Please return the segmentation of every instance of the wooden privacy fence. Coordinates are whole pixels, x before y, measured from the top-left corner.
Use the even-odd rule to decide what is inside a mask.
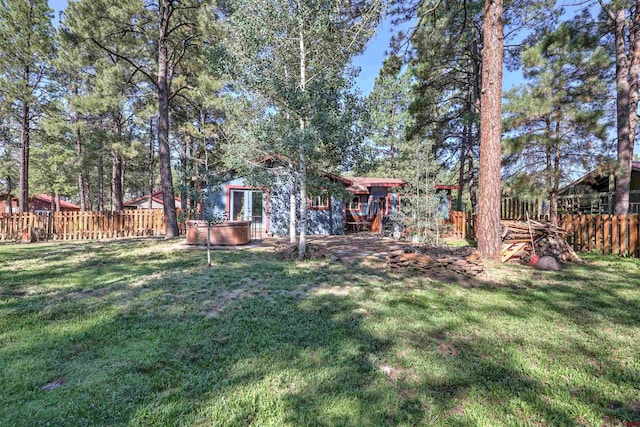
[[[501,219],[512,220],[526,220],[527,212],[530,218],[540,218],[549,212],[543,212],[542,201],[538,199],[532,200],[521,200],[517,198],[507,197],[503,197],[501,200]]]
[[[451,227],[449,231],[450,237],[457,239],[474,239],[474,226],[473,219],[470,213],[459,211],[450,211],[449,222]]]
[[[595,252],[603,254],[613,254],[627,256],[640,257],[640,214],[618,215],[581,215],[560,215],[558,226],[566,232],[565,238],[576,252]],[[475,239],[475,217],[465,212],[452,211],[450,214],[451,236],[457,238]]]
[[[640,257],[640,244],[639,240],[640,228],[640,222],[638,213],[628,215],[564,215],[560,217],[559,226],[567,232],[565,238],[572,246],[574,250],[581,252],[596,252],[604,254],[614,254],[627,256]]]
[[[139,210],[126,210],[118,212],[99,212],[95,211],[75,212],[57,212],[0,214],[0,241],[13,241],[22,239],[25,232],[29,237],[34,234],[38,238],[48,240],[79,240],[102,239],[122,237],[151,236],[165,235],[165,227],[163,209],[141,209]],[[188,219],[189,215],[182,214],[177,210],[178,218],[183,220],[179,222],[180,234],[185,233],[185,219]]]

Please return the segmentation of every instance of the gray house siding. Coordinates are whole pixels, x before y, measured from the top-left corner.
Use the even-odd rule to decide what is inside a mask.
[[[307,234],[344,234],[344,204],[342,198],[332,197],[329,210],[308,210]],[[269,213],[268,218],[268,230],[277,235],[289,235],[289,205],[290,185],[286,183],[272,185],[267,202],[270,206],[265,206]],[[237,178],[223,183],[213,192],[209,196],[209,208],[214,213],[227,213],[227,187],[242,187],[246,186],[244,178]],[[296,197],[296,210],[299,216],[299,197]]]
[[[245,186],[244,179],[242,178],[237,178],[223,183],[210,194],[208,200],[211,213],[215,214],[220,213],[226,213],[227,193],[226,191],[228,186],[238,186],[240,187]]]
[[[321,235],[340,234],[344,234],[344,204],[342,199],[332,196],[329,210],[321,210],[309,209],[307,221],[307,233]],[[288,235],[290,214],[289,204],[291,188],[289,183],[283,183],[285,184],[273,186],[270,193],[270,231],[277,235]],[[296,193],[296,211],[299,216],[300,199]],[[298,220],[298,233],[300,230],[300,224]]]

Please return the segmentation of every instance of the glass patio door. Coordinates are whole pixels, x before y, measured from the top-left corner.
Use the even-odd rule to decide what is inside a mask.
[[[252,221],[253,227],[263,229],[266,223],[265,196],[264,192],[255,190],[243,189],[239,190],[231,190],[230,197],[230,220],[239,220]]]

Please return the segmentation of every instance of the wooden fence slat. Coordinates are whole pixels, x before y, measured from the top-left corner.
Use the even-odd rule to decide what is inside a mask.
[[[602,224],[602,216],[599,215],[595,217],[595,231],[594,235],[595,239],[595,248],[600,254],[602,250],[602,244],[601,240],[602,236],[601,230]]]
[[[620,229],[620,255],[626,255],[628,247],[627,240],[628,242],[628,215],[620,215],[619,219]]]
[[[634,214],[629,216],[629,255],[633,257],[638,257],[638,214]]]
[[[611,253],[615,254],[619,254],[619,233],[618,218],[616,215],[612,215],[611,218],[611,228],[612,228],[611,232],[612,236],[611,243]]]

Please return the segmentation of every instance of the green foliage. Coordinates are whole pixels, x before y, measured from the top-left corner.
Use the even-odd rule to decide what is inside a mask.
[[[412,75],[407,72],[401,73],[399,69],[393,70],[393,62],[398,60],[397,57],[391,57],[385,61],[385,66],[376,80],[375,85],[367,100],[367,105],[369,112],[369,155],[359,159],[359,170],[372,175],[405,178],[406,168],[402,168],[402,163],[411,162],[410,158],[412,154],[408,146],[407,137],[408,129],[413,126],[413,118],[409,111],[409,107],[413,99],[412,87],[413,79]]]
[[[522,57],[526,84],[515,88],[505,94],[506,99],[504,126],[508,134],[503,143],[504,164],[512,176],[512,183],[518,194],[547,195],[557,190],[560,183],[569,181],[578,168],[591,170],[604,153],[609,123],[606,119],[607,100],[602,96],[607,90],[611,81],[611,59],[605,50],[599,46],[597,37],[583,19],[578,18],[572,22],[563,23],[553,32],[546,34],[536,45],[524,50]]]

